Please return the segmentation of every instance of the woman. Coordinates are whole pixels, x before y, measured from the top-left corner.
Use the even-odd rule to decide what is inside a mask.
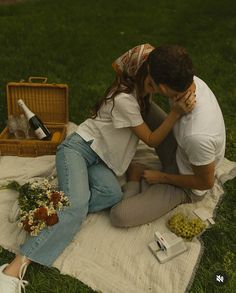
[[[11,263],[0,267],[0,292],[14,293],[19,286],[23,287],[27,282],[23,280],[23,276],[29,263],[33,261],[50,267],[56,259],[73,238],[87,214],[111,207],[120,201],[123,194],[116,177],[125,173],[135,153],[139,138],[150,146],[157,147],[171,130],[175,122],[184,114],[193,109],[195,100],[192,91],[185,92],[193,82],[189,76],[182,81],[184,85],[184,96],[173,104],[172,109],[158,128],[152,132],[144,121],[150,110],[150,97],[153,93],[158,92],[158,86],[154,83],[149,71],[148,55],[155,49],[151,45],[145,44],[133,48],[116,60],[113,64],[116,74],[116,79],[112,85],[107,91],[104,98],[95,107],[93,116],[82,123],[75,132],[68,136],[58,148],[56,156],[56,163],[59,187],[70,198],[71,206],[65,209],[59,216],[59,222],[49,229],[44,229],[38,236],[29,238],[20,250],[22,255],[17,255]]]

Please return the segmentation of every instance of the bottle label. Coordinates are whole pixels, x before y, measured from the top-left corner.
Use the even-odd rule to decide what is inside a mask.
[[[40,139],[44,139],[42,138],[46,137],[46,135],[43,130],[39,127],[39,128],[35,130],[35,132],[36,136]]]

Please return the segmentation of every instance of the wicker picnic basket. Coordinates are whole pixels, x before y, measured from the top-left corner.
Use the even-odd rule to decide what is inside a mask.
[[[51,84],[47,83],[47,78],[43,77],[30,77],[28,82],[23,81],[19,82],[11,82],[7,84],[7,99],[8,115],[18,116],[23,113],[17,103],[18,99],[22,99],[31,110],[33,112],[42,120],[52,134],[53,135],[56,131],[59,135],[56,141],[53,139],[46,141],[38,140],[36,137],[31,139],[17,139],[11,136],[7,127],[6,126],[0,135],[0,155],[11,155],[27,157],[34,157],[42,155],[46,155],[55,154],[57,146],[66,136],[66,125],[68,122],[68,86],[65,84]]]

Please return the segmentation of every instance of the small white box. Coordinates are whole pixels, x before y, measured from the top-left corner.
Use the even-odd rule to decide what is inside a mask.
[[[156,231],[154,235],[155,239],[155,240],[150,243],[149,242],[149,247],[153,254],[156,256],[160,263],[164,263],[182,253],[186,251],[187,247],[185,243],[182,238],[177,236],[173,233],[170,231],[162,234],[158,231]]]

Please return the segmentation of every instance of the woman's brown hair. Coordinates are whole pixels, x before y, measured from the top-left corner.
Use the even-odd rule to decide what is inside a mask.
[[[136,76],[133,78],[129,76],[125,71],[121,75],[117,75],[114,81],[111,85],[105,92],[103,98],[96,103],[92,110],[92,118],[95,119],[99,115],[99,111],[103,104],[106,104],[110,100],[112,100],[113,104],[111,111],[111,114],[115,104],[115,97],[120,93],[130,93],[136,90],[136,95],[138,103],[140,107],[140,111],[143,117],[147,113],[150,102],[150,94],[144,96],[144,82],[146,77],[148,73],[146,60],[141,66],[137,72]]]

